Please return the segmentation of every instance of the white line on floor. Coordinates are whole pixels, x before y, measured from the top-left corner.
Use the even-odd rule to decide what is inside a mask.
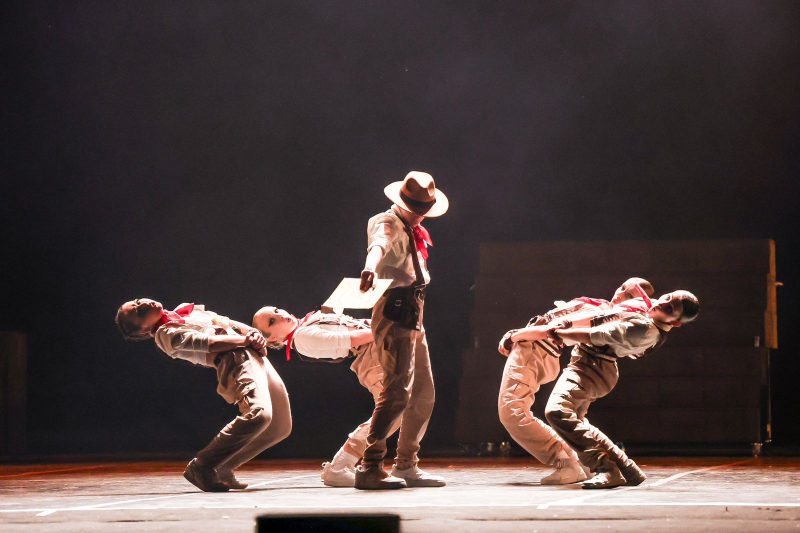
[[[613,494],[618,494],[639,488],[637,487],[623,487],[621,488],[616,488],[612,490],[604,490],[600,489],[590,494],[583,496],[561,499],[550,502],[537,505],[537,509],[544,510],[552,506],[562,506],[566,505],[571,506],[583,504],[585,501],[602,496],[607,496]]]
[[[660,486],[685,476],[692,474],[700,473],[741,464],[751,461],[751,459],[745,460],[702,468],[678,473],[658,481],[637,486],[626,487],[610,490],[598,490],[592,494],[576,497],[562,499],[547,503],[539,504],[536,508],[543,510],[553,506],[566,506],[583,504],[588,500],[604,496],[609,496],[633,490],[641,490]]]
[[[35,515],[41,517],[48,516],[60,511],[73,511],[96,510],[102,510],[103,507],[117,505],[122,505],[130,503],[135,503],[139,502],[166,499],[184,495],[183,493],[179,495],[172,495],[147,498],[141,498],[128,500],[116,501],[98,504],[79,506],[68,508],[52,508],[43,510]]]
[[[719,465],[678,473],[658,481],[645,485],[640,486],[643,488],[661,486],[674,480],[691,474],[710,471],[718,469],[737,465],[749,462],[752,460],[750,459]]]
[[[103,510],[112,506],[125,505],[131,503],[169,499],[185,496],[191,496],[201,494],[192,492],[155,497],[148,497],[126,500],[79,506],[63,508],[54,508],[35,510],[29,510],[29,512],[38,512],[36,516],[42,517],[51,515],[57,512],[68,511],[84,511]],[[314,477],[318,474],[306,474],[304,475],[273,479],[251,485],[249,487],[255,487],[275,483],[294,480],[301,478]]]
[[[466,509],[497,508],[515,508],[526,507],[534,509],[533,505],[521,502],[513,503],[472,504],[454,503],[430,503],[409,502],[389,505],[376,503],[370,504],[324,506],[308,504],[251,504],[227,505],[205,504],[201,505],[150,506],[102,507],[94,508],[90,506],[56,509],[56,511],[121,511],[144,510],[150,511],[169,510],[213,509],[218,510],[252,509],[259,510],[284,510],[291,509],[321,511],[338,510],[379,509],[386,510],[406,508],[412,509],[419,508],[462,508]],[[577,502],[573,507],[732,507],[795,508],[800,509],[800,502],[728,502],[724,501],[696,502],[604,502]],[[47,516],[53,513],[41,514],[51,509],[40,509],[31,509],[0,510],[0,513],[33,513],[41,511],[37,516]]]
[[[305,478],[318,477],[320,474],[306,474],[285,478],[275,479],[253,484],[249,484],[248,488],[253,488],[261,486],[275,483],[283,481],[288,481],[292,480]]]

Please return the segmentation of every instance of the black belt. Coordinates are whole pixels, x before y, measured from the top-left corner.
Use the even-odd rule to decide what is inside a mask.
[[[421,298],[419,299],[424,300],[426,294],[427,284],[419,286],[409,285],[411,286],[401,286],[390,288],[385,291],[381,297],[387,297],[396,289],[405,289],[412,290],[415,296]]]

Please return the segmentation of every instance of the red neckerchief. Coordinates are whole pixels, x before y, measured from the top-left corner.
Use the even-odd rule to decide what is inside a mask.
[[[653,306],[652,302],[646,293],[642,288],[641,286],[637,284],[636,288],[640,294],[641,298],[642,298],[646,305],[648,310],[652,308]]]
[[[432,240],[428,231],[422,225],[417,225],[412,228],[412,231],[416,247],[416,248],[427,262],[429,255],[427,248],[433,246]]]
[[[593,306],[599,306],[597,307],[608,305],[609,302],[607,300],[590,298],[591,297],[579,297],[574,299]]]
[[[182,324],[186,323],[182,317],[188,316],[193,310],[195,306],[192,302],[189,304],[181,304],[173,311],[163,309],[160,317],[152,329],[153,333],[160,327],[169,322],[176,322]]]
[[[644,307],[639,306],[630,304],[625,302],[620,302],[619,306],[627,311],[632,312],[643,313],[647,313],[653,306],[652,302],[643,289],[637,283],[636,287],[644,304]]]
[[[291,357],[291,347],[295,333],[304,322],[312,315],[317,311],[313,311],[308,313],[307,313],[303,319],[298,321],[297,326],[287,335],[286,340],[286,361],[290,361]]]

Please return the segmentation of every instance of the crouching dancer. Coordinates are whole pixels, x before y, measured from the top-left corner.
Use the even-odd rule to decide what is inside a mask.
[[[641,298],[635,302],[644,307],[646,299],[653,294],[653,287],[648,281],[641,278],[629,278],[618,288],[610,301],[586,297],[576,298],[568,302],[556,302],[557,307],[542,315],[533,317],[526,328],[508,331],[500,342],[498,349],[501,354],[507,356],[498,398],[498,411],[500,420],[512,438],[524,449],[544,464],[555,467],[555,471],[539,481],[544,485],[568,484],[583,481],[588,477],[575,452],[544,422],[533,415],[531,410],[535,396],[541,386],[556,379],[560,370],[560,348],[548,339],[530,341],[525,338],[527,330],[540,331],[543,325],[561,323],[568,319],[579,321],[607,312],[615,305]]]
[[[252,323],[264,335],[270,348],[286,348],[288,354],[292,347],[304,359],[329,362],[340,362],[352,357],[351,370],[355,373],[360,384],[370,392],[376,402],[382,392],[384,373],[380,363],[369,320],[354,318],[348,315],[315,311],[300,319],[285,310],[269,305],[256,311]],[[369,418],[354,429],[330,462],[324,462],[321,477],[324,484],[331,487],[354,487],[356,465],[363,455],[366,448],[371,419]],[[389,435],[393,434],[400,428],[400,418],[391,424]],[[418,469],[426,479],[431,476]]]
[[[592,318],[587,323],[560,324],[541,326],[539,331],[528,331],[528,339],[549,339],[554,342],[574,346],[571,361],[558,380],[546,406],[545,415],[552,428],[576,451],[581,462],[595,473],[593,478],[583,483],[583,489],[603,489],[626,485],[638,485],[647,478],[638,465],[597,428],[590,424],[586,416],[592,402],[609,394],[618,381],[617,359],[623,357],[638,359],[662,345],[672,329],[694,320],[699,312],[699,301],[691,292],[680,290],[662,296],[644,313],[636,306],[627,307],[623,304],[612,309],[605,315]]]
[[[207,310],[202,305],[182,304],[173,311],[165,310],[161,303],[147,298],[140,298],[123,304],[117,312],[116,323],[126,340],[142,340],[153,338],[157,346],[170,357],[185,360],[197,365],[215,368],[218,380],[217,391],[227,402],[238,406],[240,415],[223,428],[204,449],[200,450],[185,469],[184,477],[203,491],[220,492],[248,487],[234,477],[234,470],[268,448],[283,440],[290,434],[292,425],[289,398],[282,380],[266,357],[266,340],[256,329]]]

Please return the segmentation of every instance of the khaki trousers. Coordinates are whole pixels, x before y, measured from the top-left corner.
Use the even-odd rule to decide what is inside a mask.
[[[512,438],[525,450],[546,465],[554,465],[560,452],[577,459],[573,450],[554,432],[552,428],[534,416],[531,411],[535,396],[541,385],[553,381],[558,375],[560,368],[559,360],[548,353],[536,343],[522,341],[514,344],[505,364],[498,399],[498,411],[500,420]]]
[[[576,451],[582,463],[594,472],[608,471],[615,464],[620,467],[629,459],[625,453],[597,428],[590,424],[586,416],[592,402],[609,394],[618,381],[618,369],[616,361],[595,357],[580,351],[576,346],[568,367],[563,371],[552,392],[545,409],[546,418],[555,431]]]
[[[402,328],[382,315],[387,299],[384,295],[374,307],[371,324],[378,360],[383,371],[383,387],[376,400],[362,462],[367,467],[382,464],[387,451],[386,440],[399,420],[400,431],[395,462],[397,467],[403,469],[417,464],[421,440],[427,428],[435,401],[435,390],[424,328],[420,331]]]
[[[371,393],[376,404],[383,388],[383,380],[384,374],[378,356],[378,350],[374,342],[360,348],[355,360],[351,366],[351,370],[355,373],[360,384]],[[358,425],[353,431],[348,434],[348,438],[343,447],[347,452],[356,457],[361,458],[366,450],[369,431],[372,419],[370,418]],[[388,436],[393,435],[400,427],[401,419],[397,419],[389,430]]]
[[[240,414],[222,429],[206,447],[197,453],[199,463],[221,470],[232,470],[251,460],[263,451],[288,437],[292,427],[291,413],[288,394],[280,377],[269,361],[254,351],[241,349],[222,354],[217,368],[218,392],[228,402],[238,405]]]

